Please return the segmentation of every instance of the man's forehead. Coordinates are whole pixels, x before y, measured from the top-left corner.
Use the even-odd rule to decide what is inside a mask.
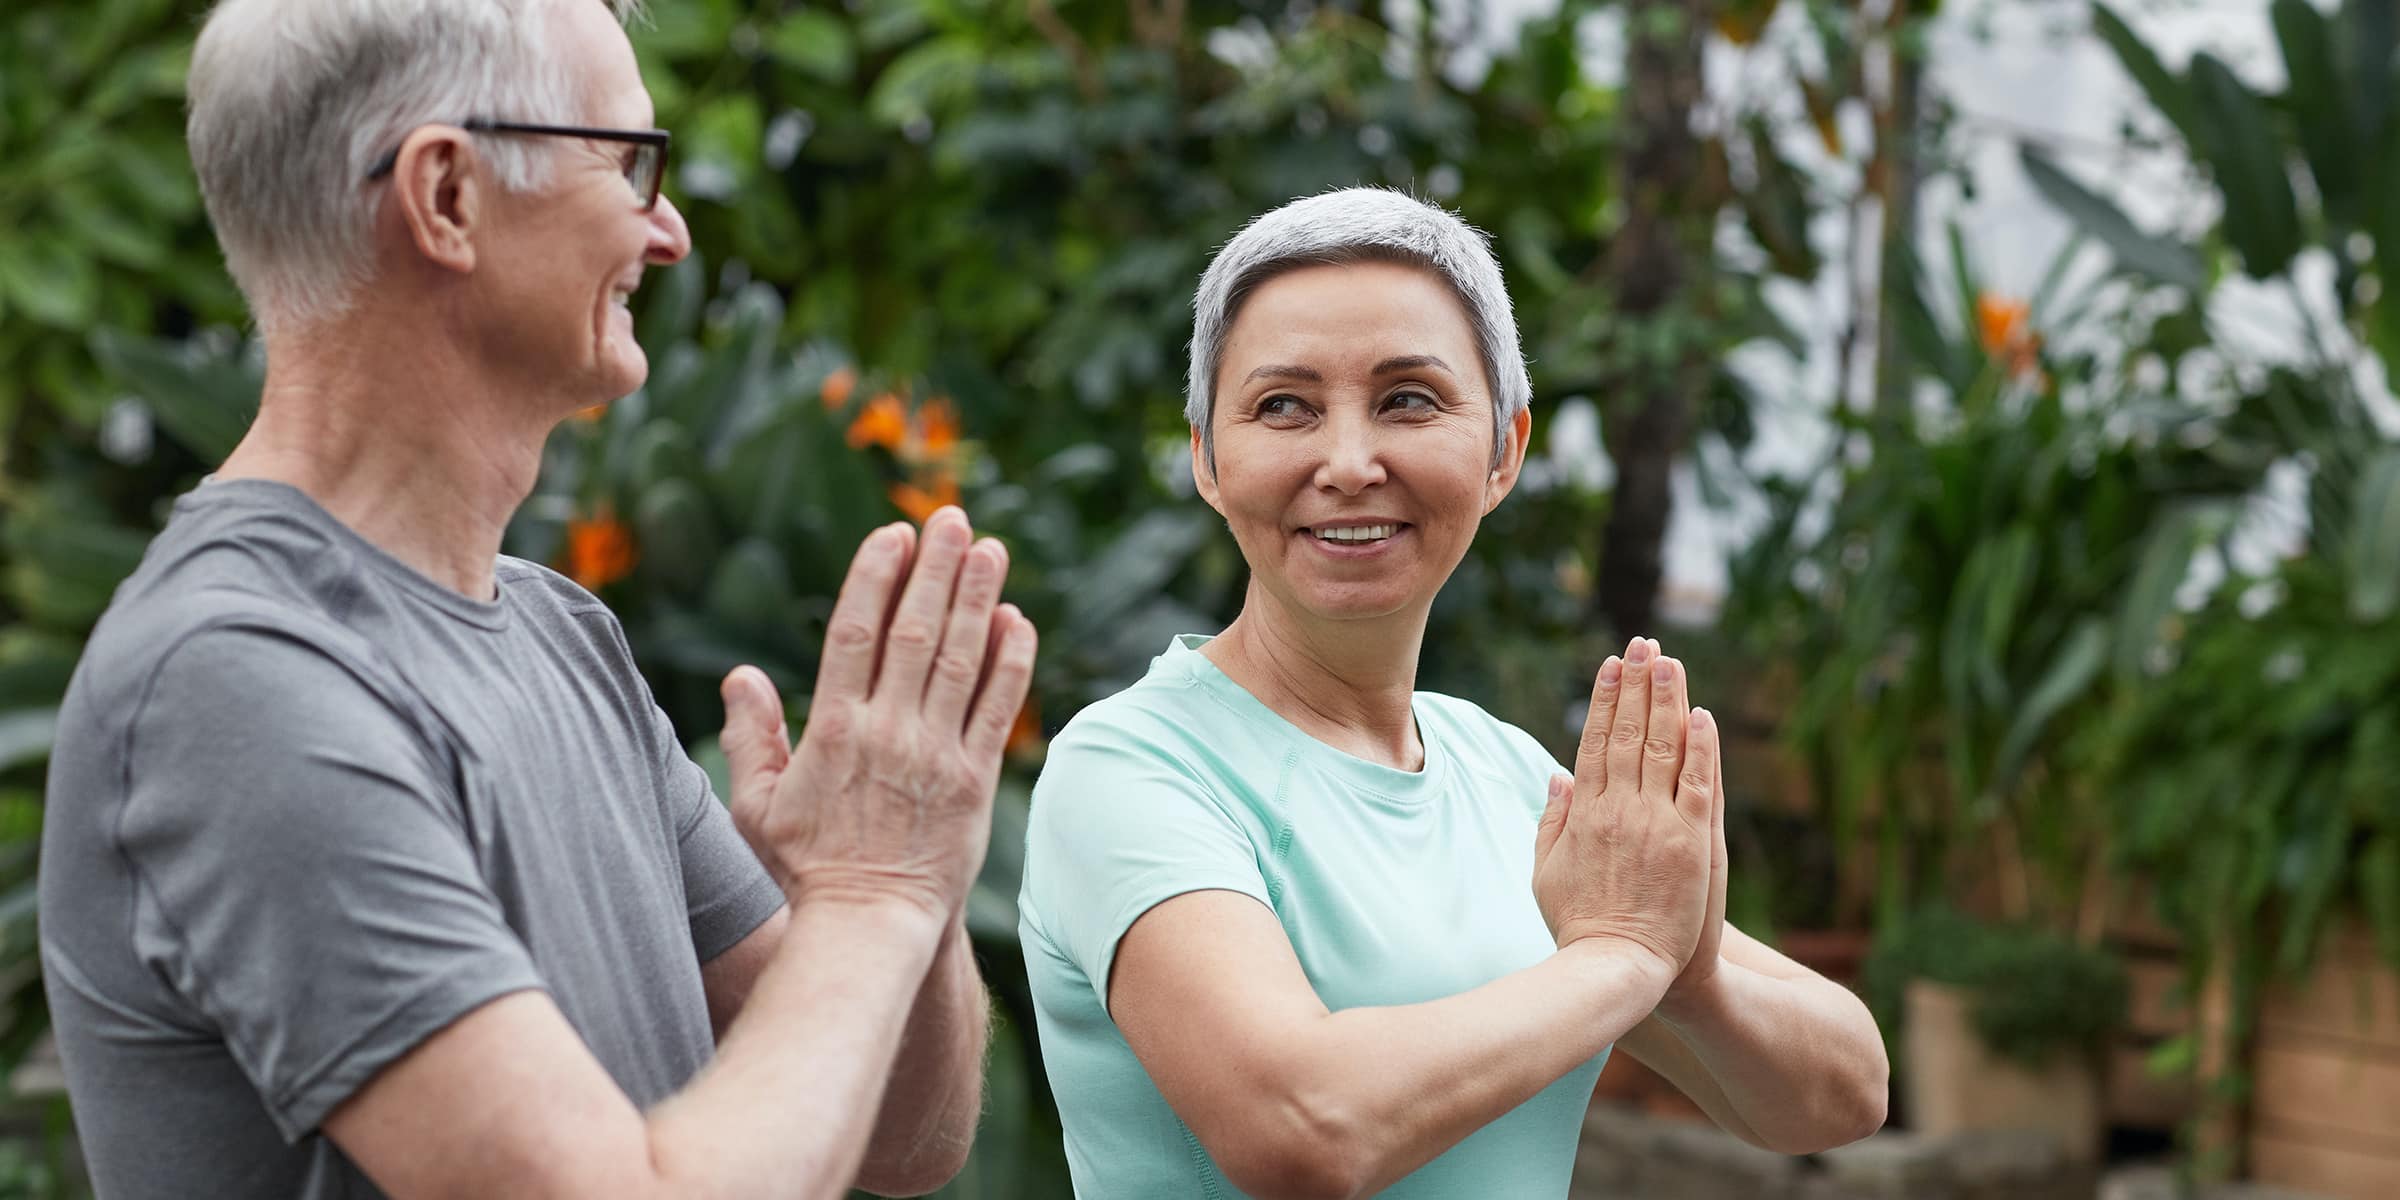
[[[569,61],[575,64],[587,102],[601,119],[648,124],[653,106],[642,80],[630,40],[617,19],[615,7],[607,0],[591,1],[557,6],[554,19],[560,21],[561,49]]]

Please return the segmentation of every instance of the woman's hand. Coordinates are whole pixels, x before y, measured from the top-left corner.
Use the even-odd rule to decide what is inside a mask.
[[[1613,657],[1600,669],[1572,777],[1554,779],[1536,837],[1534,891],[1545,920],[1561,948],[1588,937],[1625,942],[1655,957],[1673,978],[1669,998],[1703,985],[1714,973],[1722,925],[1724,862],[1718,732],[1708,712],[1688,709],[1682,663],[1660,656],[1656,642],[1635,638],[1622,661]]]

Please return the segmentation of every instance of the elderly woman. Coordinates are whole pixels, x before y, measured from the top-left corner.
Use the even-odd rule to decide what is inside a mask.
[[[1446,212],[1392,192],[1356,188],[1297,201],[1259,218],[1223,247],[1198,286],[1187,411],[1199,494],[1225,518],[1252,571],[1242,611],[1217,637],[1179,636],[1134,687],[1084,710],[1054,742],[1033,805],[1020,919],[1044,1051],[1081,1197],[1558,1197],[1566,1194],[1582,1112],[1612,1044],[1664,1073],[1733,1133],[1773,1151],[1808,1152],[1863,1137],[1883,1120],[1887,1066],[1874,1023],[1855,997],[1722,923],[1725,869],[1716,726],[1687,703],[1685,671],[1645,638],[1601,666],[1571,779],[1532,737],[1461,700],[1413,689],[1429,608],[1487,514],[1514,486],[1527,448],[1529,385],[1497,265],[1480,235]]]

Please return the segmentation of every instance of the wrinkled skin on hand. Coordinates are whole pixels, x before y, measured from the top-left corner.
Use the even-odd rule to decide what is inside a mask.
[[[989,538],[977,543],[963,513],[947,507],[928,520],[920,540],[907,525],[886,526],[865,540],[851,565],[831,617],[806,728],[796,748],[790,744],[773,684],[755,667],[736,668],[722,683],[728,717],[722,739],[730,771],[730,805],[736,825],[796,906],[806,901],[904,902],[942,919],[956,919],[985,854],[1001,754],[1030,682],[1036,642],[1034,628],[1014,607],[998,601],[1007,566],[1006,550]]]
[[[1656,643],[1636,637],[1622,660],[1612,656],[1598,674],[1572,777],[1555,777],[1536,835],[1534,889],[1539,909],[1561,948],[1585,938],[1611,938],[1654,957],[1673,977],[1669,998],[1704,985],[1717,969],[1726,876],[1718,731],[1710,714],[1689,709],[1683,664],[1660,655]]]

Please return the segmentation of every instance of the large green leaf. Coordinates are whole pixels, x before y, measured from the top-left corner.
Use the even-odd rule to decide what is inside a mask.
[[[2182,509],[2169,514],[2151,531],[2123,598],[2115,641],[2115,670],[2120,682],[2130,684],[2145,675],[2149,658],[2160,642],[2168,618],[2175,613],[2175,596],[2189,569],[2193,556],[2207,535],[2208,518],[2198,509]]]
[[[2025,697],[2002,740],[1993,765],[1993,780],[2002,786],[2016,774],[2046,727],[2065,707],[2088,690],[2106,663],[2109,638],[2105,623],[2095,617],[2085,617],[2062,642],[2050,664]]]
[[[2164,67],[2152,49],[2107,5],[2095,3],[2093,7],[2093,30],[2109,47],[2152,104],[2189,143],[2197,144],[2200,123],[2197,105],[2186,82]]]
[[[2400,448],[2387,447],[2369,462],[2358,487],[2345,540],[2349,591],[2349,611],[2353,618],[2366,623],[2381,622],[2400,610]]]
[[[2287,102],[2327,216],[2346,225],[2356,211],[2358,187],[2367,164],[2360,162],[2358,130],[2352,115],[2347,76],[2336,56],[2332,23],[2308,0],[2272,0],[2271,13],[2287,69]]]
[[[2241,257],[2245,272],[2260,279],[2281,273],[2300,249],[2301,230],[2284,147],[2271,126],[2264,103],[2220,60],[2204,52],[2194,57],[2190,71],[2194,94],[2204,123],[2200,149],[2225,203],[2223,231]]]
[[[831,14],[817,9],[795,9],[782,15],[764,37],[765,50],[777,61],[827,83],[840,85],[850,81],[854,67],[855,47],[847,27]]]
[[[2206,287],[2206,270],[2197,253],[2175,239],[2143,233],[2116,205],[2081,185],[2029,144],[2021,147],[2020,160],[2036,190],[2085,231],[2105,245],[2122,268],[2153,280],[2198,293]]]
[[[207,463],[221,462],[241,439],[255,415],[264,379],[261,364],[242,345],[231,343],[213,345],[200,339],[176,342],[136,337],[105,326],[91,332],[90,345],[96,359],[118,382],[141,397],[161,425],[175,439]]]

